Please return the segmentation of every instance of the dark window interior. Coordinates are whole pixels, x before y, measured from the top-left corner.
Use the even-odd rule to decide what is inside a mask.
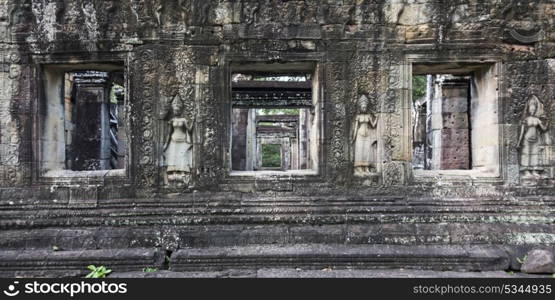
[[[124,98],[125,92],[123,71],[108,72],[92,70],[80,70],[64,73],[64,89],[63,93],[65,142],[65,165],[66,169],[75,171],[96,170],[123,169],[125,165],[125,156],[127,145],[125,124],[123,120]]]

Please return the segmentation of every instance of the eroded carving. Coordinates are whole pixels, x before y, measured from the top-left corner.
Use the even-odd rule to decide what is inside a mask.
[[[377,155],[377,126],[378,118],[374,111],[368,111],[368,98],[363,94],[359,99],[359,113],[355,119],[352,141],[354,145],[354,172],[355,176],[365,176],[376,171]]]
[[[404,168],[402,162],[390,162],[383,165],[383,186],[388,186],[403,185],[405,176],[404,173]]]
[[[82,9],[85,19],[86,31],[87,29],[89,39],[94,40],[96,40],[98,36],[98,25],[97,21],[96,10],[93,3],[83,3],[82,8]]]
[[[537,96],[533,95],[528,98],[520,125],[520,133],[518,143],[518,147],[520,150],[520,159],[522,178],[542,178],[544,175],[546,162],[548,162],[548,147],[551,143],[548,132],[549,127],[547,118],[544,110],[544,106]]]
[[[139,125],[131,129],[137,137],[138,149],[138,159],[139,165],[137,169],[137,180],[139,185],[144,187],[153,185],[155,181],[157,169],[155,158],[154,150],[156,146],[153,135],[144,135],[144,132],[153,130],[154,102],[155,87],[153,83],[155,82],[158,62],[155,55],[156,52],[151,49],[141,49],[137,55],[140,59],[136,61],[138,62],[135,72],[140,75],[137,83],[144,87],[141,91],[141,101],[136,103],[131,103],[131,111],[137,111],[131,117],[133,123],[135,122],[133,119],[137,118]]]
[[[253,23],[254,22],[259,8],[258,3],[250,3],[248,2],[243,5],[243,8],[244,22],[249,25]]]
[[[165,117],[168,123],[169,129],[169,133],[163,149],[164,160],[166,168],[166,184],[174,184],[178,186],[188,186],[191,182],[193,162],[193,130],[195,121],[193,116],[184,112],[184,104],[181,96],[178,94],[172,98],[170,105],[170,109],[166,112]],[[191,87],[186,96],[187,102],[194,92]]]

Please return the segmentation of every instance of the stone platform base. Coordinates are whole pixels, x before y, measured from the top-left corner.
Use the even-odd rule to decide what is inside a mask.
[[[344,245],[303,244],[286,246],[268,245],[236,247],[216,247],[180,249],[170,254],[157,248],[147,249],[113,249],[70,251],[56,251],[32,250],[14,251],[10,250],[0,251],[0,277],[82,277],[88,273],[86,266],[93,264],[98,266],[102,265],[112,270],[116,274],[131,272],[141,272],[147,267],[174,272],[184,272],[193,276],[197,271],[200,277],[209,277],[210,272],[229,272],[236,269],[239,278],[243,274],[252,274],[252,270],[273,269],[280,269],[284,272],[256,273],[256,277],[273,277],[272,273],[279,277],[303,277],[303,274],[294,275],[291,270],[319,271],[324,270],[376,270],[399,269],[449,271],[503,271],[509,269],[510,260],[507,253],[497,246],[438,246],[432,245],[410,246],[388,245]],[[356,277],[363,274],[354,272],[351,276]],[[310,272],[305,276],[312,276]]]
[[[0,251],[0,277],[83,277],[90,272],[87,268],[88,265],[105,266],[109,269],[120,272],[133,271],[141,270],[145,267],[150,266],[161,268],[164,262],[164,252],[157,249],[112,249],[68,251],[34,250],[8,250]]]
[[[200,270],[209,271],[230,269],[287,268],[316,269],[335,268],[344,269],[391,269],[402,268],[436,270],[479,271],[505,270],[509,268],[509,259],[507,253],[498,248],[489,246],[485,247],[445,246],[428,245],[420,246],[378,245],[313,245],[270,246],[220,247],[201,249],[185,249],[176,251],[172,256],[170,271],[183,271]]]

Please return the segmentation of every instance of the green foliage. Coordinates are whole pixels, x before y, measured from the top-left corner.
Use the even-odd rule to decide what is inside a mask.
[[[425,96],[426,94],[426,88],[427,80],[426,75],[416,75],[412,76],[412,97],[413,101],[417,100]]]
[[[275,109],[271,109],[263,108],[265,109],[260,109],[260,114],[265,115],[298,115],[299,113],[299,109],[297,108],[285,108]]]
[[[311,79],[309,74],[301,75],[296,75],[290,74],[292,75],[276,75],[272,76],[264,75],[261,76],[257,75],[252,76],[251,80],[258,81],[269,81],[298,82],[303,82]]]
[[[527,256],[526,254],[522,259],[521,259],[517,257],[516,259],[520,264],[524,264],[525,260],[526,262]]]
[[[159,270],[157,268],[149,267],[145,267],[147,268],[143,268],[143,272],[149,273],[150,272],[155,272]]]
[[[262,146],[262,166],[265,167],[281,167],[281,145],[277,144],[265,144],[263,145]]]
[[[118,91],[122,92],[124,88],[123,86],[119,85],[114,83],[111,89],[110,90],[110,102],[114,104],[116,104],[118,103],[116,93]]]
[[[86,267],[91,271],[86,277],[87,278],[104,278],[113,271],[109,269],[108,270],[105,266],[101,266],[97,267],[93,265],[90,265]]]

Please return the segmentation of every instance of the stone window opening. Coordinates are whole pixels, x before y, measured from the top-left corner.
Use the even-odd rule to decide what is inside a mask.
[[[48,65],[43,68],[43,75],[44,100],[40,110],[40,117],[42,122],[40,146],[42,175],[48,177],[80,176],[81,172],[87,172],[87,176],[94,175],[124,175],[127,161],[127,150],[128,146],[126,122],[124,117],[125,101],[125,77],[122,68],[110,65],[102,65],[97,68],[89,68],[85,65],[81,66],[68,66]]]
[[[412,145],[412,164],[414,175],[433,175],[442,174],[488,176],[499,176],[499,145],[497,79],[493,65],[477,65],[447,66],[439,65],[413,65],[411,113]]]
[[[413,77],[413,81],[416,85],[413,89],[413,105],[412,109],[413,123],[413,165],[414,169],[435,170],[445,170],[456,169],[465,170],[470,169],[472,164],[471,145],[471,137],[472,131],[469,121],[471,117],[471,111],[470,86],[471,76],[467,75],[435,74],[437,75],[421,75]],[[420,90],[424,90],[424,94],[421,98],[414,97]],[[422,77],[426,78],[423,82]]]
[[[265,174],[276,172],[276,174],[311,174],[318,170],[317,157],[319,144],[318,133],[319,116],[316,116],[317,97],[313,93],[314,86],[313,73],[309,71],[282,72],[262,71],[251,72],[243,71],[231,73],[231,94],[232,98],[231,113],[231,149],[230,154],[232,175]]]

